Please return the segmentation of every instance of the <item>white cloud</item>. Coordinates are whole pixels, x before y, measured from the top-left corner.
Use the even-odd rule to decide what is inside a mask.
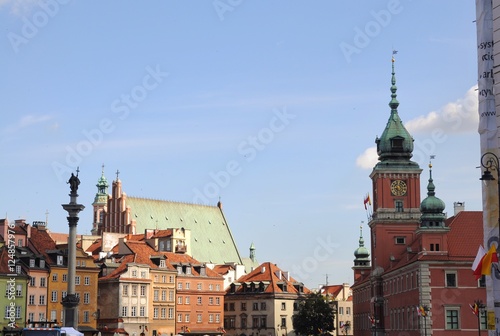
[[[21,130],[22,129],[51,120],[53,117],[49,115],[42,115],[38,116],[34,115],[27,115],[23,117],[14,125],[7,126],[4,130],[7,133],[15,133]]]
[[[10,9],[11,13],[17,16],[21,16],[29,14],[32,10],[38,3],[40,1],[36,0],[0,0],[0,9],[2,9],[2,7],[9,7]]]
[[[478,104],[477,85],[469,89],[462,98],[447,104],[437,111],[432,111],[427,114],[411,120],[404,125],[412,135],[417,134],[434,134],[437,130],[442,137],[451,134],[466,133],[477,132],[478,124]],[[378,162],[378,156],[376,152],[376,147],[370,147],[360,154],[356,160],[356,165],[363,169],[371,169]]]
[[[478,103],[477,86],[474,86],[466,92],[465,96],[453,102],[447,104],[438,111],[433,111],[424,116],[419,117],[409,121],[405,125],[408,131],[412,134],[430,133],[438,129],[443,131],[448,134],[455,133],[463,133],[476,132],[478,125]]]
[[[378,161],[378,156],[376,148],[376,145],[365,150],[356,160],[356,165],[361,168],[364,169],[369,169],[373,168]]]

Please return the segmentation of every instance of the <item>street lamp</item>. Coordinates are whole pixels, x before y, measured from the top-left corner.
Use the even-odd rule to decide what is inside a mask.
[[[486,306],[483,304],[481,300],[477,300],[474,302],[473,311],[476,316],[477,316],[478,330],[478,335],[481,336],[481,315],[484,310]]]
[[[493,168],[497,173],[497,182],[498,188],[497,192],[498,200],[498,209],[500,210],[500,178],[499,180],[500,174],[500,161],[498,156],[491,152],[487,152],[482,155],[481,160],[481,164],[486,170],[484,171],[480,180],[487,181],[492,181],[496,178],[490,173]],[[499,244],[500,242],[500,212],[499,212],[498,225],[499,229]]]

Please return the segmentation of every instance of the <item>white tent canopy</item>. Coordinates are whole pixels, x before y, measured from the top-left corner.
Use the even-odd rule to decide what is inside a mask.
[[[64,331],[67,336],[83,336],[85,335],[72,327],[61,327],[61,331]]]

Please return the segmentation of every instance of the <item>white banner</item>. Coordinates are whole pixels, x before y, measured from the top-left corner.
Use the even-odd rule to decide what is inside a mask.
[[[478,99],[479,127],[481,156],[489,151],[498,157],[499,153],[498,147],[498,128],[496,114],[493,77],[494,61],[493,19],[492,0],[476,0],[477,49],[478,63]],[[482,191],[483,213],[484,246],[487,251],[493,243],[497,244],[499,236],[498,180],[493,181],[483,181]],[[486,277],[487,303],[488,311],[495,312],[496,320],[495,326],[489,324],[489,336],[498,335],[500,328],[499,324],[500,316],[500,274],[496,272]],[[496,175],[495,169],[491,172]],[[499,175],[494,177],[498,179]]]

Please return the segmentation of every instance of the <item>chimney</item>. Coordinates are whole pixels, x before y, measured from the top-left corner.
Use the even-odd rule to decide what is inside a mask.
[[[465,210],[465,202],[454,202],[454,214],[455,216],[460,212]]]

